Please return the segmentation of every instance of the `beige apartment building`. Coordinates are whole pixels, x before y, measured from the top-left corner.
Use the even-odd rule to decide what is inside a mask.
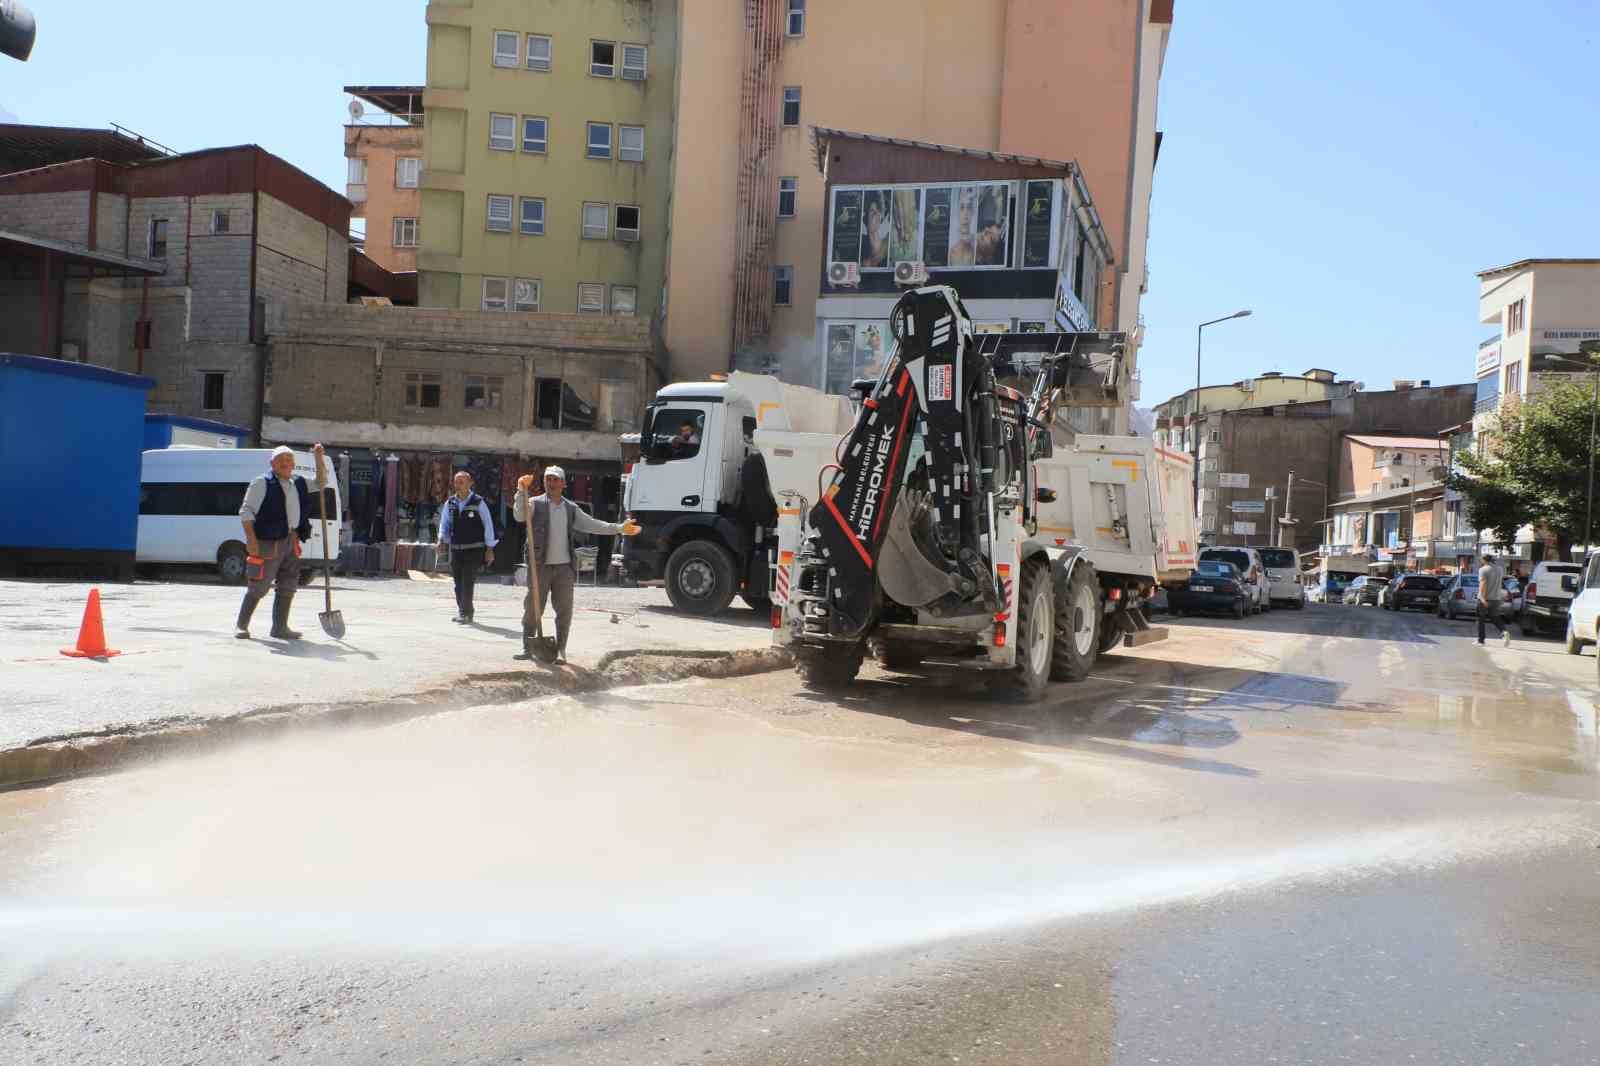
[[[732,364],[815,367],[823,337],[816,305],[827,260],[824,194],[830,162],[812,132],[819,127],[1028,158],[1075,161],[1092,193],[1114,259],[1096,294],[1099,328],[1126,329],[1137,343],[1139,297],[1144,290],[1148,211],[1158,138],[1155,126],[1157,89],[1173,15],[1171,0],[885,0],[874,4],[870,28],[859,4],[835,0],[697,0],[680,8],[677,148],[674,161],[664,325],[674,378],[692,378],[727,369]],[[777,277],[793,278],[787,306],[775,306]]]
[[[419,241],[420,185],[424,137],[423,90],[421,86],[346,86],[344,91],[353,97],[349,120],[344,130],[344,149],[348,167],[346,197],[352,204],[352,219],[364,220],[365,234],[362,250],[370,260],[391,273],[415,272]]]

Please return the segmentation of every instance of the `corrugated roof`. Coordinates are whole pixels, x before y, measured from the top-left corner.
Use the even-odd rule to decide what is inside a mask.
[[[1057,169],[1069,172],[1078,170],[1075,162],[1006,154],[929,142],[904,139],[824,127],[812,126],[813,135],[834,137],[943,152],[1000,162]]]
[[[108,129],[39,126],[20,124],[0,124],[0,171],[7,172],[29,170],[88,157],[95,157],[116,162],[130,162],[159,158],[165,154],[160,148],[142,140]]]
[[[1501,266],[1478,272],[1477,276],[1481,278],[1538,265],[1600,265],[1600,259],[1592,258],[1532,258],[1517,261]]]
[[[1444,446],[1442,441],[1435,437],[1390,436],[1367,434],[1348,434],[1345,439],[1368,446],[1383,448],[1416,449],[1438,449]]]

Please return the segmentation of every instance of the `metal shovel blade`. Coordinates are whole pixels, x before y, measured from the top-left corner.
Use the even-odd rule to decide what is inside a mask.
[[[542,636],[526,637],[526,643],[528,654],[542,663],[551,664],[555,662],[558,652],[558,646],[555,638]]]
[[[330,610],[318,614],[319,623],[326,634],[336,640],[344,638],[345,633],[345,623],[340,610]]]

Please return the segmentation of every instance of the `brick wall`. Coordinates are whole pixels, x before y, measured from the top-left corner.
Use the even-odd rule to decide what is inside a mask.
[[[183,345],[175,351],[162,353],[147,361],[145,372],[157,380],[157,388],[151,392],[150,411],[206,417],[250,428],[255,426],[259,404],[259,354],[256,346],[245,343],[197,341]],[[221,411],[204,408],[204,382],[206,373],[222,373],[224,377],[224,405]]]
[[[249,341],[250,301],[250,266],[253,198],[249,193],[193,197],[188,238],[192,307],[189,329],[190,340],[241,343]],[[227,232],[214,232],[215,212],[227,212]]]
[[[376,308],[342,304],[282,301],[268,305],[267,330],[273,337],[312,337],[404,340],[417,343],[431,341],[485,345],[574,349],[592,351],[649,352],[654,349],[649,322],[634,317],[545,313],[527,314],[423,308]]]
[[[150,234],[152,222],[159,219],[167,220],[167,249],[165,260],[167,267],[165,274],[151,280],[152,286],[182,286],[186,284],[186,272],[188,265],[188,244],[186,237],[190,224],[191,205],[187,197],[132,198],[128,206],[128,254],[139,257],[150,257]]]
[[[268,392],[263,432],[273,439],[321,439],[344,446],[481,450],[563,458],[619,459],[616,433],[637,427],[640,413],[660,382],[648,324],[631,319],[570,315],[534,315],[302,303],[268,305]],[[594,429],[540,430],[536,398],[540,378],[558,382],[565,401],[593,406]],[[440,387],[438,407],[407,403],[407,376],[425,374]],[[468,379],[482,377],[500,393],[498,408],[467,407]],[[622,426],[605,423],[607,416],[622,420]]]
[[[127,255],[127,245],[133,238],[127,228],[128,218],[128,201],[126,196],[100,192],[97,196],[96,219],[96,250],[122,255]]]
[[[85,191],[41,193],[0,196],[0,229],[14,230],[33,235],[86,245],[88,240],[89,193]]]

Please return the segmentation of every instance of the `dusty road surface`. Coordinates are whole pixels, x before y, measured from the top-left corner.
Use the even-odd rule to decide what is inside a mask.
[[[1554,641],[1476,648],[1465,624],[1357,608],[1315,607],[1243,621],[1176,621],[1171,641],[1107,658],[1093,678],[1028,707],[994,703],[969,688],[871,670],[843,696],[808,694],[787,673],[647,688],[440,715],[385,729],[321,733],[66,785],[0,794],[0,1063],[702,1063],[1486,1063],[1600,1063],[1600,816],[1594,656],[1568,657]]]

